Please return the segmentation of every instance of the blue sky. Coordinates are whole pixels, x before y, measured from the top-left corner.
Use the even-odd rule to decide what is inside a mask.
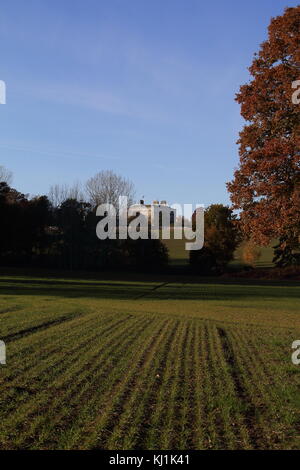
[[[240,86],[249,80],[247,68],[260,44],[266,37],[270,17],[282,14],[285,6],[296,6],[299,1],[283,0],[219,0],[212,2],[196,0],[28,0],[2,0],[0,19],[0,79],[7,83],[7,105],[0,105],[0,163],[14,172],[14,187],[25,193],[46,194],[51,184],[85,180],[100,170],[111,169],[131,179],[136,185],[138,198],[144,195],[147,201],[165,199],[172,203],[229,203],[225,182],[231,178],[238,163],[237,137],[243,123],[234,97]]]

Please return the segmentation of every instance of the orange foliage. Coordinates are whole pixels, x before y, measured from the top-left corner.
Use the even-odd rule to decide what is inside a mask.
[[[253,78],[251,82],[241,87],[236,99],[241,106],[241,114],[248,122],[240,133],[239,144],[240,163],[233,180],[228,185],[234,209],[240,209],[241,227],[245,234],[259,244],[268,244],[272,238],[298,239],[300,227],[300,104],[293,104],[292,95],[295,91],[292,87],[292,82],[300,79],[300,6],[293,8],[287,8],[282,16],[272,19],[269,29],[268,39],[262,44],[259,53],[255,55],[252,65],[249,69]]]

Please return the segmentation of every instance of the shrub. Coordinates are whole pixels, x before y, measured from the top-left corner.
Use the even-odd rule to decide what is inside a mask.
[[[261,256],[261,251],[253,242],[249,240],[244,244],[242,252],[242,258],[244,262],[252,266],[253,267],[255,267],[256,262],[258,261]]]

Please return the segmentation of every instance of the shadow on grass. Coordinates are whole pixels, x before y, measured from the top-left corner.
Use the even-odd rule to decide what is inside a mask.
[[[0,295],[13,295],[37,296],[71,298],[85,298],[123,300],[130,300],[135,301],[139,299],[146,300],[185,300],[230,301],[254,298],[261,300],[283,299],[285,298],[300,299],[300,283],[288,281],[263,281],[210,278],[179,278],[175,276],[155,276],[135,275],[139,278],[134,280],[132,274],[124,279],[102,280],[92,280],[52,279],[27,279],[0,278]]]

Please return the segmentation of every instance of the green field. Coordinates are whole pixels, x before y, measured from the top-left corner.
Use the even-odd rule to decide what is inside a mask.
[[[189,264],[189,252],[185,248],[185,244],[188,240],[183,239],[181,240],[176,240],[172,238],[169,240],[163,240],[163,242],[167,248],[169,253],[169,261],[170,265],[176,266],[183,266]],[[256,268],[268,268],[273,266],[273,262],[274,252],[273,247],[277,244],[276,240],[272,241],[270,245],[266,247],[259,247],[261,255],[255,264]],[[234,256],[234,260],[229,264],[233,267],[242,267],[246,264],[242,258],[243,242],[237,249]]]
[[[300,338],[299,283],[275,282],[240,282],[166,277],[154,282],[146,276],[111,277],[96,280],[7,275],[0,276],[0,338],[7,344],[7,366],[0,366],[0,449],[287,449],[299,447],[300,367],[291,363],[291,343]]]

